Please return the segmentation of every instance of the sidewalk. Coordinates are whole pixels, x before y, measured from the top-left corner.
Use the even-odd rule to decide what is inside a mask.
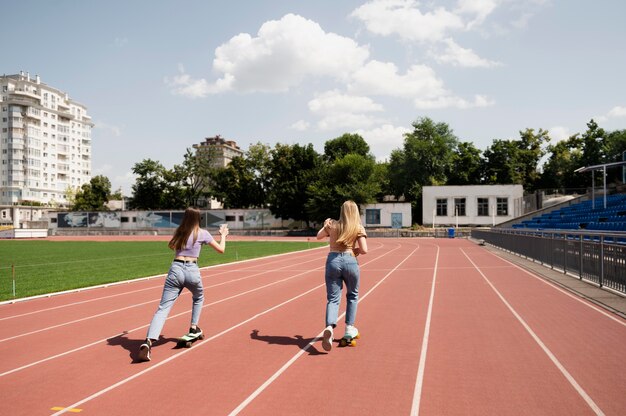
[[[576,276],[566,274],[561,271],[552,269],[540,263],[503,250],[493,246],[486,244],[485,248],[496,255],[529,271],[579,296],[588,300],[597,305],[602,307],[608,311],[626,319],[626,295],[622,295],[609,289],[600,288],[594,283],[580,279]],[[478,243],[478,241],[473,239],[468,240]]]

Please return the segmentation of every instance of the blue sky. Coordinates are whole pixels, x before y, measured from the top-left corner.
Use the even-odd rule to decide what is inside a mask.
[[[393,149],[402,147],[403,135],[420,116],[448,123],[460,140],[472,142],[483,151],[495,139],[516,139],[524,128],[549,129],[553,142],[583,131],[591,117],[607,130],[626,129],[626,26],[626,3],[621,0],[456,0],[452,1],[366,0],[171,1],[22,0],[2,3],[0,33],[3,40],[1,71],[9,75],[23,71],[41,76],[42,82],[69,93],[70,97],[86,106],[96,125],[93,134],[93,174],[107,175],[116,189],[121,187],[127,195],[133,182],[132,165],[150,157],[169,168],[182,161],[186,148],[217,134],[236,141],[245,151],[251,143],[312,143],[322,153],[324,142],[347,132],[362,134],[379,160],[384,160]]]

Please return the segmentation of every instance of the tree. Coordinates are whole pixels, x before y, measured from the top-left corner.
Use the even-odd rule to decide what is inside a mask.
[[[342,203],[347,200],[352,200],[359,206],[369,203],[375,202],[376,198],[381,192],[382,175],[385,171],[375,163],[373,156],[365,156],[356,153],[352,153],[325,165],[320,169],[318,178],[312,182],[308,189],[309,197],[306,203],[306,207],[311,219],[319,223],[330,217],[338,218],[339,210]]]
[[[164,175],[166,169],[160,162],[149,159],[144,159],[143,161],[135,164],[132,170],[134,174],[138,176],[135,183],[132,187],[133,195],[130,201],[130,208],[135,209],[148,210],[161,208],[161,199],[166,185]]]
[[[215,190],[216,198],[223,204],[225,208],[252,208],[262,206],[265,202],[262,198],[263,193],[256,180],[250,164],[246,158],[242,157],[236,157],[231,160],[229,165],[224,168],[217,170],[214,176],[215,182]]]
[[[446,123],[436,123],[424,116],[413,123],[413,132],[405,134],[403,151],[396,150],[391,153],[389,166],[390,178],[390,187],[396,196],[404,195],[406,200],[417,203],[424,185],[442,185],[447,183],[449,173],[453,171],[455,158],[454,153],[458,145],[458,140]]]
[[[453,153],[452,162],[453,169],[447,174],[448,178],[447,185],[476,185],[481,183],[481,151],[469,142],[461,142]]]
[[[582,141],[578,133],[567,138],[547,147],[547,152],[550,156],[543,166],[543,171],[540,178],[539,187],[543,189],[565,189],[584,188],[587,181],[586,177],[573,171],[581,166],[582,148]]]
[[[181,170],[180,174],[184,177],[184,197],[187,206],[193,206],[197,207],[203,204],[214,195],[212,190],[213,178],[216,168],[215,160],[217,157],[216,151],[212,146],[207,149],[202,149],[202,151],[198,151],[194,154],[191,149],[187,149],[182,165],[177,168]]]
[[[91,178],[90,182],[82,185],[80,189],[76,193],[73,208],[74,211],[105,211],[109,209],[104,205],[108,202],[111,192],[111,184],[108,178],[102,175],[98,175]]]
[[[326,142],[324,148],[324,154],[327,161],[331,162],[341,158],[349,154],[358,154],[364,156],[368,156],[370,149],[366,141],[358,134],[350,134],[346,133],[341,136]]]
[[[605,155],[605,162],[609,163],[622,161],[623,154],[626,150],[626,130],[616,130],[606,134],[604,142],[603,151]],[[607,181],[612,182],[622,182],[622,168],[613,168],[606,172],[608,176]]]
[[[269,191],[267,195],[267,200],[271,213],[280,218],[290,218],[297,221],[305,221],[309,225],[310,218],[303,202],[309,199],[308,187],[318,175],[320,163],[320,156],[314,149],[312,143],[306,146],[277,144],[271,152]]]

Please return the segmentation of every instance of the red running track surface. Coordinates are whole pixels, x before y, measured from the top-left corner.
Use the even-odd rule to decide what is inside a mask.
[[[175,339],[187,330],[190,317],[190,295],[185,291],[173,307],[150,363],[138,363],[135,359],[162,290],[163,277],[0,306],[0,415],[86,414],[91,415],[149,414],[230,415],[323,415],[340,413],[366,415],[622,415],[626,413],[626,322],[463,239],[370,239],[370,253],[359,258],[361,269],[360,300],[356,323],[362,335],[356,347],[339,348],[336,341],[330,354],[320,348],[325,309],[324,266],[326,248],[202,269],[205,287],[205,303],[200,324],[207,337],[189,349],[175,349]],[[335,336],[341,337],[344,327],[340,320]]]

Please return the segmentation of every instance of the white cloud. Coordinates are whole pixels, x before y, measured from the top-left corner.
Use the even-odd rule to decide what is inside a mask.
[[[607,115],[608,117],[613,118],[622,118],[626,117],[626,107],[620,106],[615,106],[617,107],[612,108]]]
[[[368,127],[381,121],[367,113],[380,112],[384,111],[383,107],[367,97],[350,95],[344,94],[336,90],[332,90],[319,94],[313,99],[308,104],[310,111],[314,114],[322,117],[318,124],[318,128],[322,130],[353,129],[359,127]]]
[[[375,95],[388,96],[409,99],[413,100],[415,107],[419,109],[440,109],[452,107],[462,109],[474,107],[484,107],[493,105],[494,101],[482,95],[475,95],[473,103],[453,94],[445,88],[442,80],[437,77],[433,69],[424,65],[412,65],[405,74],[400,74],[395,64],[376,61],[371,61],[353,74],[352,81],[347,88],[350,92],[368,95]]]
[[[305,131],[309,129],[310,123],[305,121],[306,120],[299,120],[291,125],[290,128],[294,130],[301,131]]]
[[[430,42],[439,40],[445,37],[449,31],[463,29],[465,25],[461,18],[456,14],[441,7],[425,12],[420,11],[418,7],[419,3],[413,0],[373,0],[354,10],[351,15],[363,21],[367,29],[372,33],[385,36],[396,34],[403,39],[411,41]]]
[[[107,134],[107,133],[114,136],[115,137],[120,137],[122,132],[121,128],[115,125],[109,124],[103,121],[94,121],[94,129],[102,130],[104,132],[101,134]]]
[[[410,67],[404,75],[400,74],[396,65],[389,62],[386,63],[374,60],[368,63],[353,74],[351,83],[349,85],[349,91],[365,94],[370,94],[397,97],[411,98],[419,96],[432,97],[436,97],[442,95],[445,91],[442,81],[436,77],[435,71],[430,67],[423,65],[414,65]]]
[[[422,109],[429,110],[436,109],[453,108],[464,109],[480,107],[486,107],[494,105],[495,101],[483,95],[475,95],[473,101],[468,101],[462,98],[451,95],[446,95],[431,99],[415,99],[414,104],[417,109]]]
[[[593,117],[593,119],[597,122],[606,122],[610,120],[610,119],[621,118],[625,118],[626,116],[626,107],[620,106],[615,106],[606,114]]]
[[[488,68],[502,65],[500,62],[492,61],[480,57],[472,50],[463,48],[456,43],[453,39],[449,38],[443,41],[446,45],[445,51],[441,53],[431,52],[437,62],[444,64],[450,64],[454,66],[467,67],[479,67]]]
[[[467,27],[470,28],[483,22],[496,8],[499,4],[499,1],[495,0],[459,0],[457,4],[456,12],[462,14],[468,14],[473,15],[473,20],[468,23]]]
[[[404,134],[409,133],[411,130],[407,128],[403,127],[394,126],[390,124],[384,124],[380,126],[369,130],[359,129],[352,132],[361,135],[370,147],[371,152],[375,155],[378,161],[388,160],[391,152],[393,149],[402,148],[404,141]]]
[[[209,82],[204,79],[193,79],[183,71],[171,81],[167,80],[174,93],[192,97],[199,97],[230,90],[241,92],[284,92],[304,81],[306,77],[329,77],[335,79],[344,79],[353,71],[363,65],[369,54],[368,46],[359,46],[353,39],[326,32],[315,22],[293,14],[287,14],[279,20],[265,22],[260,28],[256,37],[246,33],[239,34],[217,48],[213,62],[213,70],[221,75],[217,81]]]
[[[343,94],[336,90],[332,90],[317,95],[313,100],[309,101],[309,109],[314,113],[322,114],[345,113],[358,113],[383,111],[383,107],[379,104],[375,103],[372,99],[362,96],[356,96]]]
[[[568,128],[567,127],[559,126],[554,126],[554,127],[549,128],[548,133],[551,139],[556,142],[568,139],[572,134]]]

